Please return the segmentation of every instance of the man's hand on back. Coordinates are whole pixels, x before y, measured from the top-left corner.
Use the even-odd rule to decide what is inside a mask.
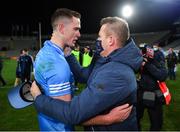
[[[107,117],[107,122],[108,124],[106,125],[114,124],[112,123],[122,122],[128,118],[130,114],[133,107],[134,106],[129,106],[129,104],[125,104],[114,108],[106,115]]]
[[[41,92],[35,81],[34,81],[31,86],[30,90],[32,97],[33,95],[34,100],[35,100],[37,96],[41,94]]]

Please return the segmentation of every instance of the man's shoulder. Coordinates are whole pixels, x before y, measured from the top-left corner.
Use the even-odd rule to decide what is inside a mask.
[[[103,67],[99,72],[100,74],[98,75],[102,76],[102,74],[107,75],[107,77],[111,77],[109,76],[114,77],[119,76],[123,77],[128,75],[130,74],[134,74],[133,69],[129,66],[125,64],[117,62],[112,62],[114,61],[110,62],[103,66]]]
[[[28,59],[31,59],[31,57],[32,56],[28,55],[23,56]]]
[[[41,58],[43,60],[48,60],[53,58],[56,57],[55,53],[51,47],[46,46],[44,47],[40,50],[36,56],[36,58]]]

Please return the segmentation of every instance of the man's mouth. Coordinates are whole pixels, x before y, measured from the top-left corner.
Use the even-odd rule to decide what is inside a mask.
[[[76,43],[77,39],[75,39],[74,38],[73,43]]]

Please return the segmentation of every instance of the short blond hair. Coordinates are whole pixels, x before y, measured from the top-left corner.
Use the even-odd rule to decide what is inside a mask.
[[[115,33],[118,37],[118,38],[122,43],[123,44],[128,40],[130,36],[130,32],[129,27],[127,21],[121,18],[117,17],[105,17],[107,18],[103,18],[100,23],[101,26],[105,24],[108,24],[107,28],[108,26],[107,35],[109,30],[110,31],[111,31]]]

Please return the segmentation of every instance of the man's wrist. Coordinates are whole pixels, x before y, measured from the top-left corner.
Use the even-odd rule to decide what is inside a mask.
[[[34,102],[36,100],[39,95],[41,95],[41,93],[39,93],[33,96]]]
[[[108,125],[112,124],[112,120],[110,115],[109,117],[109,114],[108,114],[104,116],[105,125]]]

